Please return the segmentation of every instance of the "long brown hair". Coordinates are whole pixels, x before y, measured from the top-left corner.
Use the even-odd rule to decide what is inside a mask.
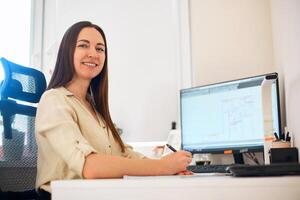
[[[87,21],[83,21],[74,24],[67,30],[62,39],[59,49],[55,67],[54,71],[47,89],[57,88],[62,86],[66,86],[72,79],[74,75],[75,71],[73,60],[77,39],[80,32],[83,28],[90,27],[95,28],[102,36],[104,40],[105,46],[105,60],[104,65],[101,72],[96,77],[92,79],[90,84],[96,106],[97,111],[102,115],[106,124],[111,131],[114,138],[120,146],[123,153],[125,151],[125,147],[123,142],[116,129],[112,121],[109,110],[108,99],[108,83],[107,54],[107,44],[105,35],[102,29],[98,26]]]

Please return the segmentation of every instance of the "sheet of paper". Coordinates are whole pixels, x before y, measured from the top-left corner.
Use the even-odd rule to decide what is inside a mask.
[[[129,180],[146,179],[178,179],[195,178],[207,176],[224,176],[227,174],[221,173],[196,173],[192,175],[175,175],[157,176],[128,176],[126,175],[122,178],[125,179]]]

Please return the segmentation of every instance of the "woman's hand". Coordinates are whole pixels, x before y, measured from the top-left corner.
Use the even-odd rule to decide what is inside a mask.
[[[177,175],[191,175],[195,174],[191,171],[187,170],[183,171],[182,171],[178,173],[175,174]]]
[[[166,174],[170,174],[170,175],[182,173],[184,174],[186,173],[190,174],[189,171],[186,170],[187,166],[191,163],[192,159],[192,155],[190,152],[184,151],[179,151],[168,155],[161,158],[161,162],[163,166],[163,167],[166,171]]]

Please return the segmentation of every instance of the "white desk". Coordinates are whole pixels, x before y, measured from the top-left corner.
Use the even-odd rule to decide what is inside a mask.
[[[173,177],[155,177],[132,179],[118,179],[96,180],[82,180],[56,181],[52,182],[52,200],[64,200],[68,199],[77,200],[122,200],[154,200],[158,199],[167,200],[224,200],[228,199],[232,200],[236,199],[251,200],[300,200],[300,176],[269,177],[251,178],[238,178],[227,176],[214,176],[205,175],[191,178]]]

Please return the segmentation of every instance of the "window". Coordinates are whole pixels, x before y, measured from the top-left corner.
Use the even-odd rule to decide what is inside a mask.
[[[32,22],[31,18],[32,12],[32,1],[28,0],[10,0],[8,1],[1,1],[0,4],[1,9],[0,16],[1,29],[0,36],[0,57],[4,57],[14,62],[23,65],[28,66],[30,65],[31,43]],[[0,146],[2,146],[3,127],[2,124],[2,115],[0,118]],[[3,69],[0,65],[0,82],[4,79]]]

